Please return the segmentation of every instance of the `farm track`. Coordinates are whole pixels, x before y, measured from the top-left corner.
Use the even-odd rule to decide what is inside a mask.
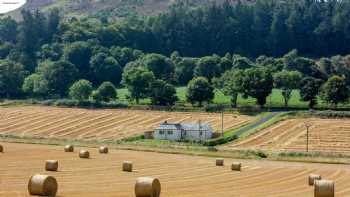
[[[91,159],[79,159],[77,154],[78,148],[75,153],[64,153],[62,147],[54,146],[3,143],[6,152],[1,154],[0,171],[0,197],[27,197],[27,182],[30,176],[37,173],[49,174],[55,176],[59,184],[58,196],[63,197],[134,197],[134,184],[137,177],[146,176],[158,177],[162,185],[162,196],[171,197],[230,197],[234,196],[255,197],[290,197],[294,196],[313,197],[313,187],[309,187],[307,183],[308,174],[313,173],[321,174],[324,178],[334,180],[336,185],[336,197],[350,196],[349,182],[350,170],[347,166],[341,165],[313,164],[246,160],[239,160],[244,165],[241,172],[231,172],[229,164],[234,160],[225,158],[225,167],[215,167],[215,159],[211,158],[146,152],[111,150],[109,154],[105,155],[98,154],[97,149],[90,149]],[[44,162],[48,159],[59,159],[59,172],[44,172]],[[125,160],[133,161],[135,172],[131,173],[121,172],[121,163]],[[17,162],[21,160],[26,162]]]
[[[160,123],[166,120],[170,122],[196,122],[200,120],[211,124],[214,130],[218,131],[221,130],[221,114],[212,113],[168,112],[153,111],[131,110],[93,110],[66,108],[44,107],[17,107],[13,108],[0,108],[0,134],[7,134],[30,137],[32,136],[39,137],[49,137],[67,139],[92,140],[118,139],[142,134],[146,131],[152,130],[157,127]],[[237,116],[230,114],[226,114],[224,120],[224,130],[240,126],[254,119],[247,116]]]
[[[304,123],[307,123],[311,125],[309,132],[309,150],[317,152],[346,153],[350,153],[350,119],[327,119],[311,118],[309,119],[291,119],[283,121],[260,131],[242,140],[225,145],[225,148],[242,149],[261,149],[277,151],[305,151],[306,145],[306,128]]]

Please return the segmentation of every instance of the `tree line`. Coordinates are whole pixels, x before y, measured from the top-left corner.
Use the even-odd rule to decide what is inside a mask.
[[[300,89],[303,100],[310,102],[310,108],[316,104],[316,97],[320,96],[326,101],[335,105],[348,100],[350,77],[350,56],[333,54],[347,54],[348,33],[335,32],[337,20],[342,20],[342,25],[346,25],[348,20],[343,20],[349,7],[349,1],[320,1],[304,0],[287,2],[267,0],[250,4],[242,3],[232,4],[228,2],[221,5],[214,5],[197,8],[187,6],[186,1],[178,1],[168,12],[153,17],[141,18],[131,18],[121,21],[96,20],[91,18],[72,19],[63,19],[58,10],[54,9],[47,13],[22,11],[22,21],[18,22],[8,17],[0,20],[0,97],[5,98],[31,97],[42,98],[59,98],[69,96],[76,99],[90,99],[108,101],[116,98],[115,87],[125,86],[130,92],[129,98],[138,103],[140,99],[151,98],[152,103],[158,105],[173,105],[176,101],[176,86],[188,86],[187,98],[189,102],[201,104],[212,100],[214,88],[220,90],[231,97],[232,106],[236,106],[237,95],[256,98],[259,105],[263,105],[274,87],[282,90],[286,107],[292,90]],[[332,8],[327,16],[330,24],[324,25],[333,33],[327,39],[317,37],[315,29],[315,16],[305,17],[291,17],[290,15],[300,16],[299,11],[306,15],[315,7],[320,7],[319,16],[326,14],[322,9]],[[264,20],[278,13],[279,9],[285,10],[287,18],[274,28]],[[251,29],[239,29],[249,27],[269,28],[264,37],[258,37],[260,33]],[[304,30],[290,29],[292,18],[299,21],[292,24],[299,24]],[[284,26],[286,31],[280,34],[272,33],[277,27]],[[304,54],[316,56],[324,54],[331,57],[312,59]],[[283,35],[287,36],[285,40],[271,41]],[[285,48],[272,44],[290,44]],[[320,45],[327,44],[327,48]],[[279,20],[284,17],[275,17]]]

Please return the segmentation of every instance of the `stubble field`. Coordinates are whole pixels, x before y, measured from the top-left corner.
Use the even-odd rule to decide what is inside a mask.
[[[291,119],[283,121],[266,129],[264,129],[254,134],[243,140],[226,145],[225,147],[243,149],[259,149],[279,151],[305,151],[307,138],[306,125],[309,125],[309,150],[317,152],[344,153],[350,153],[350,119],[331,119],[310,118],[306,119]]]
[[[210,123],[215,131],[221,131],[221,114],[215,113],[179,112],[146,111],[140,110],[94,110],[66,108],[44,107],[15,107],[13,108],[0,108],[0,134],[6,135],[7,134],[19,136],[35,137],[58,138],[85,140],[97,139],[98,140],[111,139],[115,140],[142,134],[146,131],[154,130],[161,123],[165,121],[172,122],[203,122]],[[225,114],[224,119],[224,128],[225,130],[239,126],[252,120],[254,118],[247,116],[239,116],[231,114]]]
[[[313,188],[307,185],[307,178],[310,173],[319,173],[326,179],[334,180],[336,185],[336,197],[350,196],[350,189],[347,184],[350,177],[350,170],[347,166],[339,165],[313,164],[242,160],[243,168],[241,172],[231,172],[229,165],[233,160],[226,158],[224,167],[216,167],[214,158],[188,156],[180,155],[113,150],[107,155],[98,154],[96,149],[90,149],[91,159],[78,159],[78,147],[75,153],[64,153],[61,147],[55,146],[15,144],[3,143],[5,153],[0,154],[0,197],[27,197],[27,182],[30,176],[37,173],[54,175],[59,183],[58,197],[133,197],[136,177],[149,176],[160,178],[162,186],[161,196],[170,197],[233,197],[237,196],[252,197],[293,197],[298,196],[309,197],[313,196]],[[59,159],[59,172],[44,172],[44,162],[48,159]],[[121,172],[121,163],[125,160],[133,161],[135,172],[129,173]]]

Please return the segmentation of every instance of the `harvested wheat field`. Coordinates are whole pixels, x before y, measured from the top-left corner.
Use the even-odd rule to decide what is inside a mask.
[[[283,121],[275,125],[256,133],[241,141],[226,145],[228,147],[235,148],[239,148],[277,150],[300,151],[304,151],[306,148],[306,128],[305,123],[309,124],[309,150],[319,152],[346,153],[350,153],[350,119],[327,119],[311,118],[309,119],[292,119]]]
[[[134,197],[134,185],[138,177],[149,176],[159,178],[162,188],[161,196],[166,197],[232,197],[236,196],[253,197],[266,196],[283,197],[293,197],[298,196],[309,197],[313,196],[313,187],[308,186],[308,175],[312,173],[319,174],[326,179],[334,180],[336,185],[336,197],[350,196],[350,189],[349,185],[350,173],[348,166],[339,165],[313,164],[246,160],[238,160],[242,165],[242,172],[230,170],[232,159],[225,159],[225,166],[215,167],[215,158],[201,157],[133,151],[111,150],[109,154],[99,154],[97,149],[88,149],[91,154],[91,159],[79,159],[77,153],[79,148],[73,153],[65,153],[61,147],[57,146],[14,144],[5,143],[6,152],[0,155],[0,197],[18,197],[27,196],[27,183],[31,175],[38,173],[55,176],[58,183],[58,196],[63,197]],[[54,159],[60,162],[59,172],[44,172],[44,166],[46,159]],[[134,172],[122,172],[122,164],[124,160],[132,161],[134,166]]]
[[[44,107],[16,107],[14,108],[0,108],[0,134],[8,134],[20,136],[39,136],[59,138],[82,139],[86,140],[91,139],[119,139],[141,134],[145,131],[152,130],[162,122],[166,121],[173,122],[196,122],[200,120],[211,124],[214,130],[221,130],[221,114],[212,113],[180,112],[142,111],[144,110],[95,110],[66,108]],[[224,117],[224,130],[229,129],[241,125],[253,119],[248,116],[239,116],[227,113]]]

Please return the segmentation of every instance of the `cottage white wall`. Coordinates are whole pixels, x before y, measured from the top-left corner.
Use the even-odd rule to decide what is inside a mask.
[[[173,133],[172,134],[168,134],[168,131],[164,131],[164,134],[160,134],[160,131],[158,130],[156,130],[154,134],[154,138],[156,139],[165,140],[177,141],[181,140],[181,131],[173,131]]]
[[[201,136],[199,131],[186,131],[186,135],[185,138],[186,140],[195,141],[204,141],[208,139],[212,138],[212,131],[202,131],[203,134]]]
[[[155,139],[164,140],[179,141],[183,140],[194,141],[204,141],[212,138],[213,133],[212,130],[203,130],[201,136],[200,133],[198,130],[187,130],[184,132],[184,136],[182,136],[181,130],[160,130],[156,129],[154,133],[154,137]],[[172,134],[169,134],[169,131],[172,131]],[[162,133],[161,135],[161,131],[164,131],[163,135]]]

